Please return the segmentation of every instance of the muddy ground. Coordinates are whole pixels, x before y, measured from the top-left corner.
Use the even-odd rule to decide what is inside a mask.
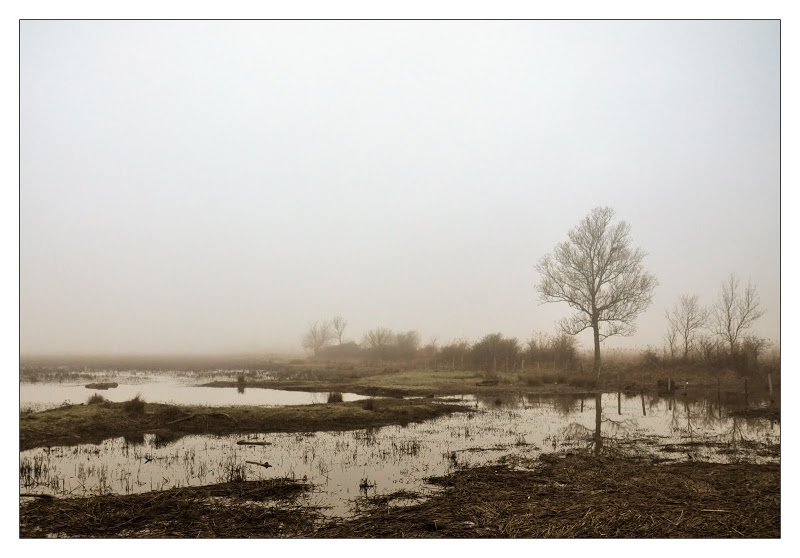
[[[429,479],[442,489],[426,500],[404,507],[395,504],[419,496],[405,493],[360,500],[358,516],[345,519],[326,519],[317,508],[300,506],[297,497],[312,486],[285,479],[266,481],[246,481],[125,496],[101,496],[77,499],[35,499],[20,505],[20,536],[191,538],[295,537],[387,538],[780,538],[780,465],[720,464],[689,462],[660,464],[648,459],[569,454],[565,456],[544,455],[534,462],[510,462],[456,471],[446,476]]]

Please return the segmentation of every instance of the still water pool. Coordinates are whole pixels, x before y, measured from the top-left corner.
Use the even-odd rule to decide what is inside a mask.
[[[79,383],[75,382],[56,383],[52,382],[20,383],[20,411],[39,411],[57,407],[65,403],[70,404],[86,403],[89,397],[96,393],[113,402],[127,401],[138,395],[146,402],[186,405],[226,406],[231,405],[264,405],[273,406],[323,403],[327,401],[328,392],[313,392],[291,391],[256,388],[223,388],[198,386],[196,380],[173,377],[159,377],[139,378],[132,376],[112,380],[118,383],[118,387],[106,389],[89,389],[84,386],[90,382]],[[366,397],[348,392],[343,395],[343,401],[353,401],[362,399]]]
[[[111,493],[123,494],[215,483],[242,476],[249,480],[283,477],[308,480],[316,488],[304,497],[308,504],[324,506],[329,514],[341,517],[352,513],[360,496],[387,494],[403,489],[423,494],[432,489],[424,480],[463,467],[490,463],[506,456],[529,458],[553,451],[629,451],[652,454],[667,460],[778,462],[780,458],[780,423],[765,419],[732,417],[716,397],[647,397],[612,394],[601,395],[522,395],[499,398],[455,397],[450,400],[470,406],[472,410],[412,425],[338,432],[280,433],[225,436],[189,436],[167,443],[149,434],[142,440],[110,439],[101,444],[40,448],[20,453],[20,491],[52,494],[61,497]],[[252,446],[236,444],[244,440],[265,444]],[[267,469],[256,464],[266,462],[272,466]]]

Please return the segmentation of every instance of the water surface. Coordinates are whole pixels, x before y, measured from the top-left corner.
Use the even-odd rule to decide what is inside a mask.
[[[455,414],[416,424],[340,432],[281,433],[223,436],[189,436],[168,444],[149,434],[142,440],[110,439],[101,444],[36,449],[20,453],[20,491],[77,496],[104,493],[131,493],[221,482],[244,475],[248,480],[289,476],[314,483],[315,491],[303,497],[311,504],[327,506],[328,513],[340,516],[350,514],[359,497],[405,490],[424,493],[433,489],[424,479],[467,466],[487,464],[507,455],[530,458],[552,451],[636,451],[671,460],[778,462],[781,424],[765,419],[730,417],[720,396],[662,398],[603,394],[599,414],[595,395],[525,395],[479,398],[468,396],[450,399],[475,408],[472,412]],[[239,446],[236,442],[244,439],[271,444],[263,446]],[[270,469],[246,462],[270,463]]]

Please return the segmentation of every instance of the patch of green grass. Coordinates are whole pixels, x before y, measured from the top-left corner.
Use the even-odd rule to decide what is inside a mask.
[[[258,432],[303,432],[323,430],[348,430],[424,421],[454,412],[464,412],[467,408],[451,405],[441,405],[421,399],[408,400],[388,398],[343,403],[334,405],[324,404],[276,407],[244,406],[213,407],[199,406],[178,406],[143,402],[106,403],[101,405],[75,405],[36,413],[20,414],[20,445],[22,450],[43,446],[66,445],[84,443],[98,443],[108,438],[122,436],[136,439],[144,433],[152,433],[167,439],[175,439],[188,434],[210,434],[219,435]],[[127,410],[133,404],[135,412]]]

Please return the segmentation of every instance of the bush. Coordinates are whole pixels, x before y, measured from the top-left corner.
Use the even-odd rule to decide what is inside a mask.
[[[145,401],[138,395],[132,399],[123,403],[123,410],[128,413],[133,414],[137,414],[139,415],[144,414],[145,406]]]
[[[331,391],[333,392],[329,392],[327,402],[330,403],[339,403],[343,402],[343,396],[341,392],[335,391]]]
[[[532,376],[527,378],[526,382],[528,386],[538,386],[542,385],[542,378]]]
[[[106,403],[108,400],[100,394],[99,393],[95,393],[91,396],[90,396],[87,402],[88,405],[99,404]]]
[[[569,378],[567,383],[571,386],[575,387],[590,388],[597,388],[597,382],[596,378],[589,376],[573,376]]]
[[[372,398],[361,401],[361,405],[365,410],[374,411],[378,410],[379,406],[379,400]]]

